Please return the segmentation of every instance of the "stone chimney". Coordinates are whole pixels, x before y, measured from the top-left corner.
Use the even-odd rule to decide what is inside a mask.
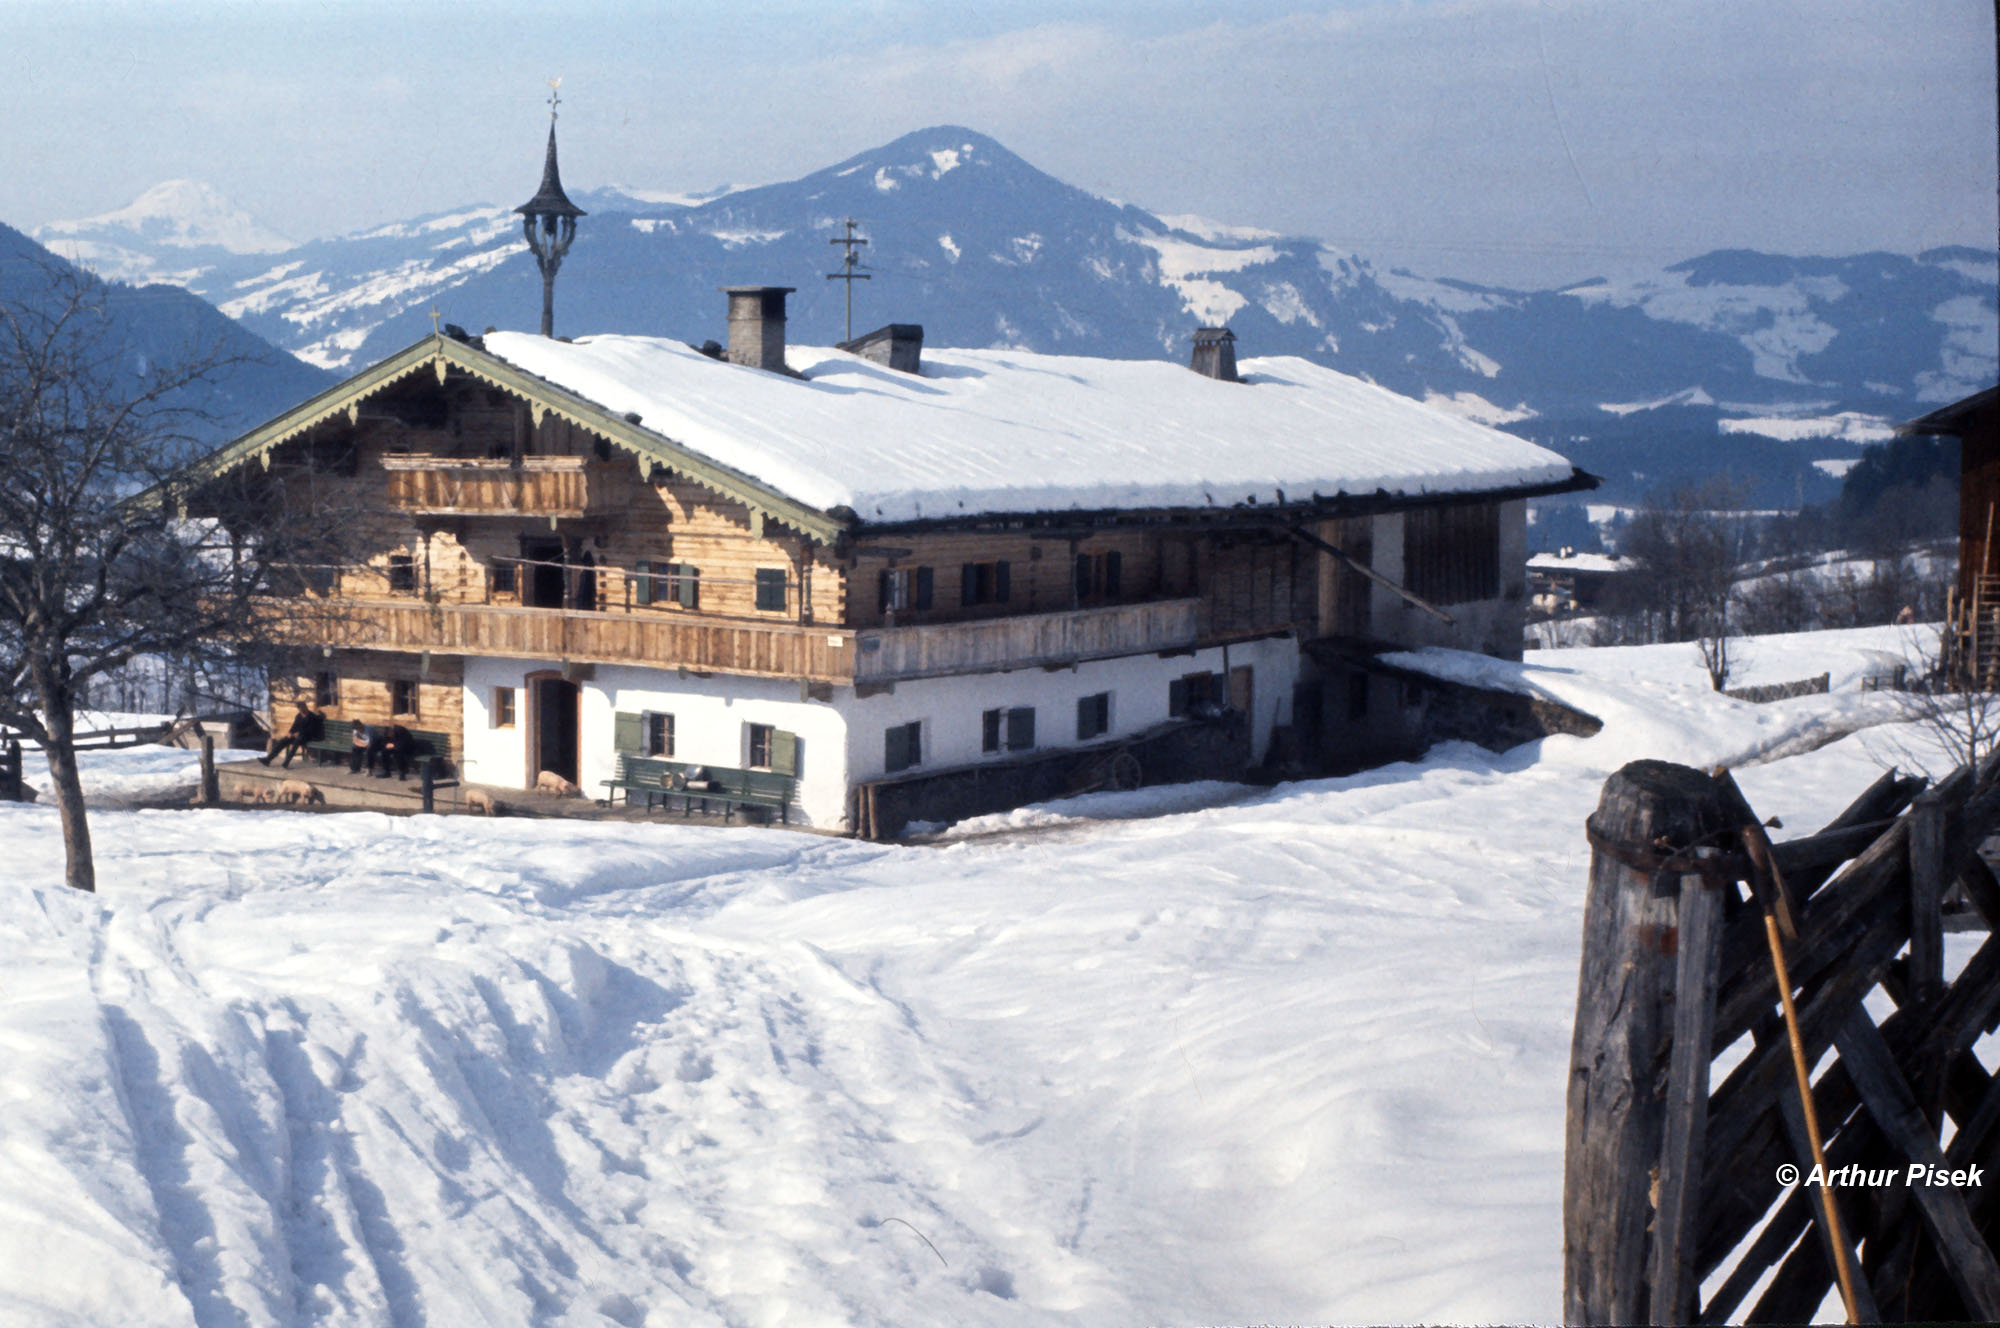
[[[912,324],[890,324],[840,344],[837,348],[905,373],[920,374],[923,326]]]
[[[1194,332],[1190,368],[1195,372],[1221,381],[1240,382],[1237,371],[1234,344],[1236,340],[1232,331],[1225,327],[1202,327]]]
[[[786,337],[786,296],[797,288],[753,285],[720,287],[729,297],[727,358],[730,362],[789,374],[785,361]]]

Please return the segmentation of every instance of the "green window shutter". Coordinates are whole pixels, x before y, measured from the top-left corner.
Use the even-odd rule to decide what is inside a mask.
[[[1169,717],[1178,717],[1186,714],[1189,708],[1189,680],[1185,676],[1171,680],[1169,686]]]
[[[883,569],[878,576],[878,612],[886,613],[893,607],[892,590],[892,572]]]
[[[755,604],[759,611],[783,611],[786,607],[787,588],[785,571],[781,569],[760,568],[755,571]]]
[[[1035,710],[1031,707],[1017,707],[1007,711],[1007,748],[1011,751],[1027,750],[1034,748]]]
[[[1092,578],[1092,563],[1091,556],[1086,554],[1078,554],[1075,560],[1074,587],[1076,598],[1081,599],[1090,597],[1093,591]]]
[[[1003,711],[999,709],[993,709],[982,712],[982,752],[997,752],[1001,750],[1001,723]]]
[[[619,712],[614,714],[614,749],[618,752],[638,754],[643,748],[643,715],[636,713]]]
[[[1108,598],[1119,597],[1121,590],[1122,553],[1114,550],[1104,554],[1103,593]]]
[[[777,729],[772,735],[771,752],[771,768],[775,773],[795,777],[799,775],[799,761],[800,745],[797,735]]]
[[[678,588],[678,600],[681,606],[692,609],[698,607],[699,594],[698,589],[698,569],[691,565],[678,564],[677,582]]]
[[[994,564],[993,583],[993,598],[995,602],[1004,603],[1009,601],[1011,588],[1010,563],[1004,559]]]
[[[651,575],[652,565],[649,561],[640,561],[636,564],[634,580],[634,602],[641,605],[650,605],[653,601],[653,579]]]
[[[977,595],[978,566],[968,563],[961,566],[961,606],[969,606],[978,602]]]
[[[1083,697],[1078,699],[1076,713],[1077,720],[1076,735],[1079,740],[1085,740],[1095,735],[1091,726],[1094,710],[1091,697]]]
[[[885,730],[884,763],[886,771],[893,773],[908,768],[911,764],[909,746],[909,725],[896,725]]]
[[[933,605],[933,573],[931,567],[921,566],[916,569],[915,580],[915,609],[922,611],[931,609]]]

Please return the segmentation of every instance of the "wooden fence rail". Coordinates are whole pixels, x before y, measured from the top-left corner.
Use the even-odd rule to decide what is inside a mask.
[[[1944,981],[1943,928],[1948,897],[2000,923],[2000,888],[1976,850],[2000,825],[1999,763],[1992,757],[1925,790],[1923,780],[1886,774],[1820,833],[1772,846],[1731,778],[1659,762],[1634,762],[1610,778],[1587,830],[1593,849],[1569,1083],[1564,1197],[1565,1317],[1569,1323],[1777,1322],[1809,1319],[1830,1293],[1840,1293],[1856,1321],[2000,1320],[2000,1080],[1971,1053],[1975,1041],[2000,1023],[2000,939],[1989,938],[1951,982]],[[1833,1053],[1804,1097],[1799,1075]]]

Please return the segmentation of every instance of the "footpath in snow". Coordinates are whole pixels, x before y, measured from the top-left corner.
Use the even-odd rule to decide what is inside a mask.
[[[1607,774],[1634,757],[1734,763],[1756,808],[1805,834],[1919,743],[1888,697],[1853,690],[1873,651],[1901,650],[1893,628],[1752,643],[1753,682],[1832,671],[1834,693],[1755,707],[1711,694],[1688,646],[1547,653],[1516,667],[1426,651],[1420,666],[1548,693],[1606,720],[1597,738],[1553,738],[1500,755],[1452,744],[1415,763],[1264,791],[1191,787],[1050,805],[904,847],[774,831],[243,810],[101,810],[94,818],[102,894],[76,897],[60,887],[60,833],[51,808],[0,804],[0,973],[0,1324],[262,1325],[379,1324],[767,1325],[1550,1321],[1559,1318],[1562,1113],[1586,851],[1581,827]],[[88,787],[110,802],[191,782],[191,753],[141,749],[90,757]]]

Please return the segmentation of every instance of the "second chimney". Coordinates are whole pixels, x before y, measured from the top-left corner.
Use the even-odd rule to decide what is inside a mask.
[[[1190,366],[1193,371],[1215,379],[1239,383],[1234,346],[1236,340],[1232,331],[1225,327],[1205,327],[1195,330]]]
[[[784,374],[789,372],[785,362],[786,336],[786,296],[797,288],[745,285],[718,288],[729,295],[727,360]]]

